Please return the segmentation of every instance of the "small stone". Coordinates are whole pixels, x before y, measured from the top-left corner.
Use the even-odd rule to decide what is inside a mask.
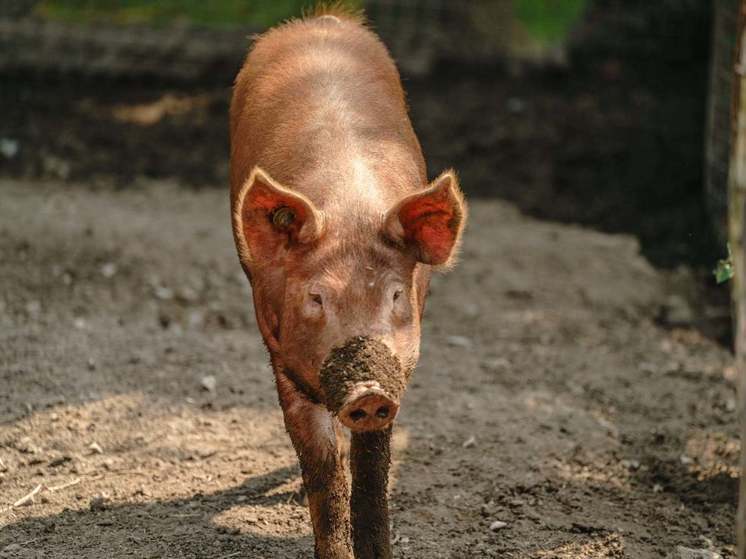
[[[483,517],[488,517],[492,515],[497,511],[495,506],[494,501],[490,500],[490,501],[481,505],[480,512]]]
[[[92,453],[99,454],[103,454],[103,450],[101,446],[96,442],[95,441],[88,445],[88,449],[92,451]]]
[[[200,380],[200,384],[203,389],[209,392],[215,392],[217,383],[216,379],[214,375],[205,375]]]
[[[677,546],[676,553],[673,557],[676,559],[722,559],[722,555],[713,551],[705,549],[693,549],[682,546]]]
[[[108,262],[103,264],[100,268],[100,272],[103,277],[108,279],[113,277],[117,273],[118,269],[117,265],[112,262]]]
[[[186,302],[194,302],[198,300],[199,296],[198,292],[194,289],[187,286],[180,289],[178,294],[179,298]]]
[[[452,346],[456,347],[469,348],[473,346],[472,341],[468,338],[464,336],[456,335],[452,335],[447,337],[447,343]]]
[[[496,520],[491,523],[489,527],[490,531],[497,531],[507,527],[507,523],[502,521]]]
[[[480,311],[479,307],[476,303],[470,302],[464,304],[462,308],[464,315],[470,318],[474,318],[478,316]]]
[[[0,153],[7,159],[11,159],[15,157],[18,153],[19,149],[19,144],[18,140],[10,138],[4,137],[0,139]]]
[[[496,357],[483,360],[480,364],[482,368],[491,371],[499,371],[504,370],[509,368],[511,364],[509,360],[503,357]]]
[[[158,285],[154,289],[154,293],[157,298],[161,300],[170,300],[174,298],[174,294],[173,290],[167,287]]]
[[[690,457],[686,455],[681,455],[680,460],[681,464],[684,465],[689,465],[693,463],[693,459]]]
[[[206,459],[211,457],[218,453],[216,449],[201,449],[197,451],[197,455],[202,459]]]
[[[475,436],[471,435],[462,445],[463,448],[470,448],[475,446],[476,444],[476,440]]]
[[[66,455],[62,455],[55,458],[54,458],[48,463],[49,467],[57,467],[66,463],[72,460],[71,456]]]
[[[33,444],[30,437],[23,437],[16,446],[16,449],[22,453],[27,454],[35,454],[40,451],[38,447]]]
[[[190,328],[197,328],[203,325],[205,321],[205,316],[204,312],[198,309],[196,309],[191,311],[188,315],[187,321]]]
[[[28,315],[33,316],[38,316],[41,311],[41,304],[38,300],[33,300],[27,302],[25,306]]]

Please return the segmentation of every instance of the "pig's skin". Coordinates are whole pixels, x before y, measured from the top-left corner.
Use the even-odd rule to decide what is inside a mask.
[[[316,557],[323,559],[352,559],[391,557],[386,493],[391,425],[379,431],[353,434],[352,492],[349,496],[339,423],[327,410],[319,378],[320,367],[332,349],[359,335],[384,343],[403,368],[411,371],[419,357],[420,323],[432,267],[447,267],[453,260],[466,218],[466,208],[454,171],[447,171],[428,185],[423,155],[409,120],[398,72],[385,47],[355,16],[335,8],[329,15],[290,22],[265,33],[255,42],[236,80],[231,107],[231,203],[233,232],[242,265],[251,283],[257,322],[270,355],[286,426],[300,461],[314,530]]]

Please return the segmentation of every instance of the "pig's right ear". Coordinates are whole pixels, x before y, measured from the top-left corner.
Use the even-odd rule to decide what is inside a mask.
[[[273,180],[267,173],[257,166],[252,171],[248,179],[242,186],[235,200],[233,211],[233,230],[241,262],[248,264],[267,264],[284,254],[284,250],[293,245],[312,243],[321,236],[323,229],[323,213],[307,198],[301,194],[290,190]]]

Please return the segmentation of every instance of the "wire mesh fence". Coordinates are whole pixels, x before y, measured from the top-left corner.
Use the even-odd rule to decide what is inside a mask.
[[[531,66],[563,66],[561,86],[570,100],[574,91],[605,84],[607,100],[595,90],[588,91],[612,126],[603,144],[586,145],[583,156],[572,155],[570,146],[556,157],[561,172],[572,166],[572,189],[590,173],[599,185],[599,196],[611,197],[609,189],[637,191],[637,197],[663,207],[667,201],[693,195],[700,206],[707,206],[719,232],[724,230],[729,139],[730,77],[736,0],[668,0],[567,0],[563,2],[522,2],[518,0],[473,0],[464,3],[441,0],[366,0],[362,2],[372,27],[383,37],[405,76],[427,79],[466,67],[483,76],[495,76],[502,66],[511,75]],[[72,23],[38,16],[34,0],[0,3],[0,73],[56,79],[100,78],[138,82],[169,81],[228,88],[249,44],[249,36],[262,29],[246,24],[218,28],[180,23],[156,26]],[[522,13],[520,5],[573,6],[567,12]],[[614,98],[613,84],[618,84],[621,99]],[[626,112],[628,123],[617,118],[616,112]],[[711,72],[707,73],[712,48]]]
[[[383,38],[406,74],[426,75],[438,60],[475,64],[496,62],[565,63],[570,43],[590,40],[605,49],[644,54],[676,53],[685,58],[697,44],[688,37],[694,20],[702,20],[705,4],[686,0],[656,2],[605,0],[571,0],[539,3],[547,13],[522,13],[520,6],[531,4],[514,0],[475,0],[457,3],[440,0],[364,0],[363,5],[370,24]],[[177,22],[172,25],[120,25],[62,21],[39,16],[35,8],[39,0],[21,0],[0,5],[0,71],[18,69],[47,72],[75,72],[86,74],[136,77],[160,72],[167,77],[197,79],[206,74],[205,69],[220,63],[226,65],[239,63],[249,37],[263,29],[255,24],[239,24],[214,28]],[[573,5],[573,10],[551,11],[551,5]],[[719,4],[728,4],[727,0],[718,0]]]

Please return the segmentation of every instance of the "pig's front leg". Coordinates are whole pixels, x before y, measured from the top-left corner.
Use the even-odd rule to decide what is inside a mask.
[[[344,464],[337,445],[335,430],[330,413],[322,406],[311,401],[282,373],[277,373],[278,392],[286,426],[299,459],[304,485],[307,493],[315,540],[315,558],[320,559],[353,559],[350,524],[349,493]]]
[[[350,459],[352,475],[351,515],[352,519],[355,559],[392,559],[390,536],[387,490],[390,461],[390,449],[391,427],[380,431],[353,432],[351,442]]]

